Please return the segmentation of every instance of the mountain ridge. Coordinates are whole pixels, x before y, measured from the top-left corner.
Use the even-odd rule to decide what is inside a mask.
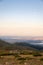
[[[0,49],[11,49],[9,50],[14,49],[12,50],[16,49],[34,49],[35,51],[35,49],[39,50],[43,50],[43,46],[39,45],[34,45],[29,43],[23,42],[18,42],[11,44],[2,40],[0,40]],[[25,48],[23,48],[23,47],[24,47]]]
[[[0,39],[17,39],[28,40],[43,40],[43,36],[0,36]]]

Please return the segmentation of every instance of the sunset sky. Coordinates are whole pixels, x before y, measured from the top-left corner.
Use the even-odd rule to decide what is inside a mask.
[[[8,36],[6,35],[11,36],[43,36],[43,0],[0,0],[0,36]]]

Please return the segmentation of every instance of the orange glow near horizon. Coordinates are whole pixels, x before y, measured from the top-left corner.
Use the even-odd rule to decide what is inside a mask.
[[[4,36],[8,35],[11,36],[9,35],[14,36],[43,36],[43,28],[39,27],[41,28],[37,27],[1,27],[0,30],[0,35],[4,35]]]

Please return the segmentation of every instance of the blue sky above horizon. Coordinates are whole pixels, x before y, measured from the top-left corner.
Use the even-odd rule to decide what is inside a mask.
[[[0,35],[8,35],[21,36],[43,36],[43,0],[0,0]]]

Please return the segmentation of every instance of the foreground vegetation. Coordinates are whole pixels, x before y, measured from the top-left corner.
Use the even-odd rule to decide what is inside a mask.
[[[30,50],[0,50],[0,65],[43,65],[43,52],[36,51]]]

